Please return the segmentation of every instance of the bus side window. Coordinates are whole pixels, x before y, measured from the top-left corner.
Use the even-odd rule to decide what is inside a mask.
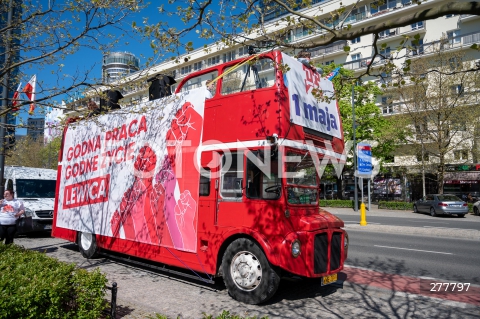
[[[202,168],[201,171],[200,179],[199,192],[199,196],[209,196],[210,194],[210,180],[211,182],[210,175],[210,170],[207,168]]]
[[[222,159],[221,178],[221,196],[224,198],[237,198],[242,197],[243,171],[242,155],[239,162],[238,157],[239,154],[243,155],[243,153],[233,152],[227,155],[231,158],[231,163],[230,167],[226,167],[227,161],[226,155],[223,155]]]
[[[245,64],[239,67],[237,65],[227,68],[223,72],[224,76],[223,77],[221,93],[225,95],[251,90],[273,86],[275,82],[275,74],[272,60],[268,58],[262,58]],[[255,76],[257,70],[258,78]]]
[[[204,87],[206,90],[206,81],[208,80],[212,80],[218,77],[218,71],[214,71],[194,77],[188,80],[188,81],[184,83],[181,89],[182,92],[186,92],[186,91],[201,87]],[[212,92],[213,96],[215,92]]]

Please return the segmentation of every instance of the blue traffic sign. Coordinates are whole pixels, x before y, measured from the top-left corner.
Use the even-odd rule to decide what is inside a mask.
[[[364,176],[364,177],[373,175],[372,174],[372,158],[371,147],[369,144],[363,143],[358,143],[357,146],[357,168],[358,166],[357,174],[360,176]]]

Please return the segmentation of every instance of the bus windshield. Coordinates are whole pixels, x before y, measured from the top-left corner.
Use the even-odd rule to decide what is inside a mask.
[[[16,196],[19,198],[55,198],[56,180],[29,179],[28,179],[16,179]]]
[[[300,153],[291,151],[287,151],[286,156],[286,165],[285,169],[286,173],[287,193],[288,203],[293,204],[307,204],[318,205],[318,186],[316,169],[310,153]]]

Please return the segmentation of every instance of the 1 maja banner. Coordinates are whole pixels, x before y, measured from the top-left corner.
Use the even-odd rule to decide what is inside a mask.
[[[205,89],[201,88],[184,93],[157,100],[146,102],[134,107],[121,109],[98,117],[74,123],[66,129],[61,167],[60,193],[58,203],[56,226],[69,229],[164,246],[186,251],[196,252],[198,192],[200,175],[194,152],[201,145],[205,98]]]
[[[323,77],[313,69],[306,66],[286,54],[282,54],[283,62],[291,69],[284,75],[288,88],[290,103],[290,115],[293,123],[339,138],[343,138],[341,130],[339,113],[336,101],[334,97],[334,90],[333,83],[329,80]],[[308,94],[317,89],[318,94]],[[318,95],[322,96],[319,100]]]

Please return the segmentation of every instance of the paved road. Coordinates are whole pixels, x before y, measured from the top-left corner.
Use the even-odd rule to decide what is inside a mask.
[[[455,228],[461,230],[475,230],[480,231],[480,216],[468,215],[464,218],[459,218],[456,216],[445,216],[431,217],[430,215],[420,214],[416,214],[412,212],[405,212],[400,215],[402,216],[376,216],[376,214],[367,212],[367,223],[370,224],[390,225],[397,226],[413,227],[436,228]],[[342,219],[347,225],[358,224],[360,219],[360,214],[356,215],[338,213],[336,215]]]
[[[230,298],[222,282],[218,280],[216,285],[209,285],[136,267],[109,259],[103,258],[88,260],[82,258],[75,245],[59,239],[49,238],[24,237],[16,239],[16,243],[48,254],[63,261],[74,262],[87,269],[98,267],[105,273],[110,282],[117,281],[119,288],[119,318],[143,318],[154,313],[164,314],[171,318],[203,318],[203,314],[218,315],[224,310],[243,316],[267,316],[271,318],[457,318],[480,318],[480,287],[472,287],[473,295],[431,295],[419,289],[420,278],[397,275],[379,267],[373,267],[375,271],[361,268],[347,267],[340,275],[340,285],[321,287],[318,280],[304,280],[296,278],[286,278],[282,281],[278,291],[274,298],[264,305],[256,306],[241,304]],[[373,225],[368,225],[355,232],[360,233],[369,231],[380,232],[386,230]],[[428,229],[422,236],[433,236]],[[380,215],[388,212],[376,212]]]
[[[349,231],[380,232],[438,237],[461,238],[476,240],[480,240],[480,216],[469,214],[462,218],[446,216],[434,217],[424,214],[416,214],[410,211],[400,211],[377,209],[372,204],[372,209],[366,213],[367,226],[360,226],[360,212],[355,212],[349,208],[338,208],[326,207],[322,208],[341,218],[345,223],[345,228]]]
[[[454,281],[472,283],[480,285],[480,242],[476,240],[457,238],[448,238],[430,237],[389,233],[373,233],[362,231],[349,231],[350,245],[349,254],[346,264],[350,266],[360,267],[387,273],[414,276],[421,276]]]

